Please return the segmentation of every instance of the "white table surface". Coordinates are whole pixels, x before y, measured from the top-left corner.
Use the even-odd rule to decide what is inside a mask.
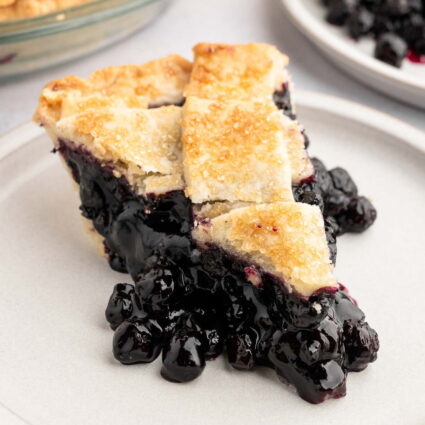
[[[39,93],[44,84],[51,80],[70,74],[85,76],[99,68],[114,64],[139,63],[170,53],[178,53],[190,58],[192,46],[199,41],[242,43],[253,41],[268,42],[276,45],[291,58],[290,70],[292,74],[296,89],[317,91],[341,97],[365,104],[390,114],[425,131],[425,111],[404,105],[372,91],[348,77],[326,60],[294,27],[288,20],[282,11],[279,0],[174,0],[173,4],[155,22],[132,37],[92,55],[50,70],[38,72],[17,81],[0,84],[0,135],[29,120],[36,107]]]

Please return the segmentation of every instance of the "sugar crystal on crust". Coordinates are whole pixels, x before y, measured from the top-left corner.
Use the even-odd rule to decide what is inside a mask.
[[[273,92],[281,89],[282,85],[289,79],[285,68],[288,63],[288,58],[271,45],[260,43],[251,43],[244,45],[238,45],[199,43],[193,49],[195,56],[190,82],[185,89],[185,96],[195,96],[208,99],[214,99],[221,98],[247,100],[258,99],[271,99]]]
[[[137,188],[139,192],[169,191],[183,188],[181,152],[181,108],[174,105],[155,109],[113,108],[96,110],[92,109],[65,117],[57,122],[55,134],[59,138],[70,141],[77,146],[82,146],[103,163],[113,166],[118,173],[124,174],[131,184]]]
[[[217,200],[254,202],[273,202],[283,200],[293,200],[291,185],[291,172],[286,145],[282,132],[282,115],[271,101],[258,102],[226,101],[213,101],[189,97],[183,109],[183,152],[184,172],[186,183],[186,194],[195,203]]]

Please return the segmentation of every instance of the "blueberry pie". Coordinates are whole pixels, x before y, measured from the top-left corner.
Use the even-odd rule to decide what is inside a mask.
[[[362,232],[376,220],[376,209],[359,191],[348,173],[340,167],[328,171],[321,161],[307,155],[308,137],[297,120],[290,93],[290,79],[285,67],[289,60],[272,46],[263,44],[231,45],[201,43],[194,47],[194,65],[175,54],[143,65],[106,68],[85,79],[72,76],[48,84],[42,93],[34,120],[45,127],[79,190],[84,221],[113,269],[130,274],[135,284],[117,283],[106,308],[106,318],[114,332],[113,349],[115,358],[124,364],[152,362],[162,354],[162,376],[173,382],[186,382],[199,377],[208,361],[224,352],[234,369],[273,368],[281,380],[292,385],[303,399],[315,403],[345,395],[347,372],[360,371],[376,359],[379,344],[376,332],[370,326],[345,287],[336,280],[333,271],[336,255],[336,237],[346,232]]]

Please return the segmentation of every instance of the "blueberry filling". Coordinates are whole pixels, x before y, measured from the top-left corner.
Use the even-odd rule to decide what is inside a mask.
[[[355,40],[372,35],[376,40],[375,57],[384,62],[396,67],[400,67],[405,57],[417,63],[423,62],[422,58],[425,54],[425,5],[424,0],[321,0],[327,9],[326,18],[329,23],[340,26],[345,26],[350,36]]]
[[[312,403],[319,403],[328,398],[336,398],[344,395],[346,374],[350,371],[359,371],[375,360],[379,345],[376,333],[364,320],[364,315],[341,286],[337,291],[323,291],[305,299],[289,292],[279,279],[257,269],[262,283],[257,287],[248,282],[246,272],[249,265],[212,245],[193,258],[177,264],[168,259],[162,258],[160,271],[157,266],[141,275],[135,285],[116,285],[106,311],[106,316],[115,332],[113,348],[115,358],[125,364],[152,361],[162,352],[162,377],[174,382],[186,382],[197,378],[205,368],[205,360],[216,357],[225,349],[230,366],[240,370],[250,370],[260,366],[272,367],[281,379],[294,386],[301,397]],[[127,306],[130,299],[133,307]]]
[[[254,267],[228,255],[217,247],[199,251],[190,237],[193,221],[191,203],[180,190],[158,196],[152,195],[142,196],[136,195],[125,178],[114,176],[112,167],[102,165],[88,152],[81,148],[73,148],[61,140],[58,150],[69,167],[75,181],[80,185],[81,211],[104,239],[105,251],[113,269],[130,273],[136,284],[117,284],[107,306],[106,318],[114,330],[113,351],[115,358],[124,364],[152,362],[162,354],[162,377],[174,382],[187,382],[200,376],[205,367],[205,361],[217,357],[225,350],[229,363],[236,369],[248,370],[260,366],[273,368],[281,380],[291,383],[305,400],[315,403],[345,395],[345,378],[348,371],[360,371],[375,359],[379,346],[376,333],[364,321],[364,315],[342,288],[336,292],[325,291],[315,294],[306,300],[288,292],[284,284],[275,277],[256,269],[262,284],[256,287],[248,281],[248,274]],[[336,235],[349,231],[363,231],[374,221],[376,212],[367,200],[357,195],[357,188],[347,173],[338,168],[328,172],[320,161],[314,159],[315,175],[293,189],[297,200],[318,205],[324,212],[326,233],[333,262],[336,255]]]
[[[293,110],[291,99],[291,95],[288,82],[282,85],[282,90],[276,90],[273,95],[273,100],[276,105],[278,109],[282,110],[283,114],[294,120],[297,118]]]
[[[189,236],[192,225],[191,203],[184,195],[183,191],[175,191],[159,196],[153,195],[139,196],[134,193],[124,177],[117,178],[113,174],[113,167],[103,166],[88,152],[81,148],[71,148],[64,142],[60,140],[59,150],[71,171],[74,180],[79,183],[81,203],[80,209],[83,216],[92,221],[94,228],[104,239],[105,251],[108,256],[111,267],[118,271],[129,272],[134,280],[143,271],[145,260],[159,249],[164,251],[171,250],[178,256],[183,251],[187,250],[189,245]]]
[[[303,182],[299,185],[293,187],[294,198],[298,202],[302,202],[314,205],[318,205],[321,209],[324,215],[326,232],[331,253],[331,257],[335,260],[336,252],[335,237],[348,232],[360,233],[364,231],[372,225],[376,219],[377,215],[377,211],[368,199],[358,195],[358,190],[356,185],[347,171],[340,167],[328,170],[320,160],[316,158],[311,158],[315,169],[313,177]]]

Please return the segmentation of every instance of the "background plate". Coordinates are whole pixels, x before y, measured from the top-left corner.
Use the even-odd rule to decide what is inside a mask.
[[[35,425],[183,424],[188,425],[246,424],[267,425],[281,423],[294,425],[327,424],[388,424],[421,425],[425,423],[424,401],[425,315],[423,311],[425,266],[423,256],[425,198],[424,194],[425,170],[424,134],[392,118],[356,104],[320,95],[304,93],[298,99],[300,120],[305,124],[312,142],[312,153],[320,156],[328,166],[342,165],[351,172],[363,193],[371,197],[380,212],[375,226],[363,235],[342,237],[339,242],[337,277],[349,287],[367,314],[367,319],[379,333],[382,347],[377,362],[361,373],[348,375],[348,397],[316,406],[307,404],[279,382],[272,371],[262,370],[252,373],[232,370],[222,359],[210,362],[201,378],[192,383],[179,385],[166,382],[159,376],[160,360],[148,365],[121,366],[113,359],[111,351],[112,332],[104,320],[104,310],[114,282],[130,280],[127,276],[113,272],[97,254],[80,226],[77,197],[58,159],[49,153],[51,144],[39,129],[29,124],[0,139],[0,220],[1,224],[0,251],[1,264],[0,297],[0,406],[0,422],[6,425],[24,423]]]
[[[363,39],[359,42],[350,39],[345,29],[328,24],[324,18],[326,9],[321,4],[320,0],[281,0],[284,8],[297,27],[329,57],[335,64],[360,81],[385,94],[413,105],[425,108],[425,64],[415,64],[405,59],[401,69],[390,66],[374,58],[373,53],[375,44],[372,39]]]

